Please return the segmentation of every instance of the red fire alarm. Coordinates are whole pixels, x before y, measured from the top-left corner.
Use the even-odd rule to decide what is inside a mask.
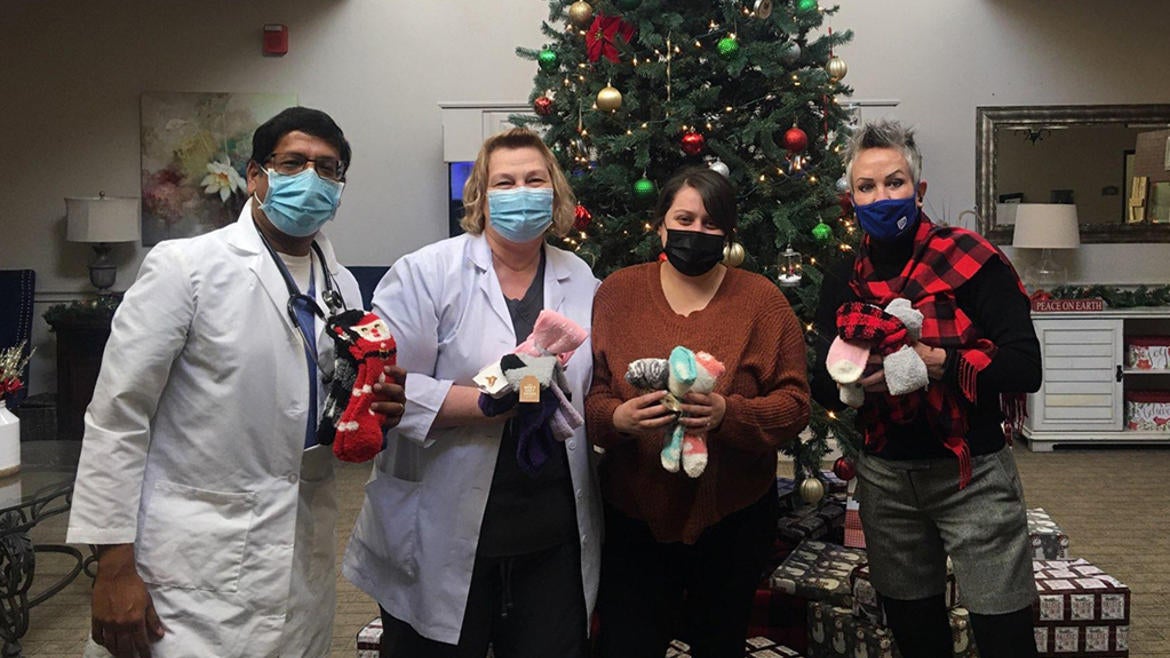
[[[273,56],[280,56],[285,55],[288,51],[288,29],[286,25],[280,24],[265,24],[263,28],[263,54]]]

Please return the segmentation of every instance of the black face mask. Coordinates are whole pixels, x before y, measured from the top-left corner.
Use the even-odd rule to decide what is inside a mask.
[[[667,238],[664,250],[671,265],[682,274],[693,277],[702,275],[708,272],[722,260],[725,236],[706,233],[698,231],[688,231],[667,229]]]

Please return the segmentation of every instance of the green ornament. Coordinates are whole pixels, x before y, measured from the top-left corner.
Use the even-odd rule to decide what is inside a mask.
[[[557,69],[559,62],[559,55],[553,50],[547,48],[542,50],[541,50],[538,56],[538,63],[541,69],[547,72],[552,72]]]
[[[798,11],[803,12],[810,12],[816,10],[818,6],[817,0],[797,0],[797,7]]]
[[[724,37],[717,42],[717,49],[720,55],[726,58],[732,58],[739,50],[738,40],[730,37]]]
[[[826,242],[832,237],[832,230],[830,226],[821,221],[812,229],[812,236],[819,242]]]
[[[642,0],[617,0],[616,4],[618,8],[624,11],[630,11],[636,9],[640,4]]]
[[[637,201],[641,203],[649,202],[654,200],[657,194],[656,186],[654,182],[646,177],[642,177],[634,183],[633,188],[634,196]]]

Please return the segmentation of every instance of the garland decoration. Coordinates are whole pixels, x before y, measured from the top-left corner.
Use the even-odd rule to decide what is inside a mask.
[[[1153,287],[1146,285],[1141,285],[1134,287],[1124,287],[1097,285],[1088,286],[1059,286],[1050,291],[1051,297],[1055,299],[1079,299],[1099,297],[1111,308],[1127,308],[1149,306],[1161,306],[1170,305],[1170,286],[1161,286]]]

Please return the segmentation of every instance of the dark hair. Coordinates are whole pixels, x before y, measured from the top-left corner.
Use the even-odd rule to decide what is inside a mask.
[[[275,149],[277,144],[284,135],[294,131],[299,131],[321,139],[335,147],[339,152],[341,161],[348,166],[351,159],[351,148],[341,129],[328,114],[316,109],[298,106],[285,109],[257,128],[253,135],[251,160],[262,166]]]
[[[682,170],[674,175],[662,188],[654,214],[652,225],[655,230],[662,224],[679,190],[685,186],[695,189],[699,194],[705,209],[711,220],[729,239],[733,236],[737,223],[737,215],[735,191],[730,181],[722,174],[712,169],[695,167]]]

